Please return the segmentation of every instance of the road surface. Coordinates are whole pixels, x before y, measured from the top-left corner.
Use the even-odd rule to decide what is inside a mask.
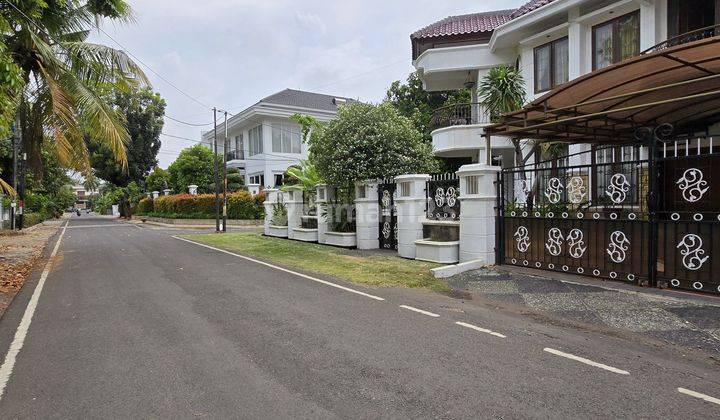
[[[328,278],[305,277],[175,238],[177,230],[148,228],[99,217],[83,216],[71,218],[57,248],[56,262],[44,276],[36,272],[0,321],[1,388],[0,415],[4,418],[168,418],[375,418],[379,417],[462,418],[593,418],[597,417],[710,418],[720,414],[720,365],[695,354],[685,354],[628,336],[584,329],[499,309],[483,302],[462,300],[418,290],[365,288]],[[57,236],[48,248],[48,254],[56,246]]]

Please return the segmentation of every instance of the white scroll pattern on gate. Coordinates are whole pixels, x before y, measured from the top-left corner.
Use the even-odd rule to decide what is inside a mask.
[[[572,229],[568,234],[566,238],[569,252],[570,256],[576,259],[580,259],[584,254],[587,249],[585,245],[583,232],[579,229]]]
[[[617,173],[612,176],[609,184],[606,188],[605,194],[611,199],[613,203],[618,204],[624,202],[627,196],[627,192],[630,190],[630,186],[625,175],[621,173]]]
[[[454,207],[456,203],[457,197],[457,193],[455,188],[453,187],[448,187],[446,194],[446,201],[448,206],[450,207]]]
[[[623,232],[619,231],[614,231],[610,236],[610,243],[606,251],[610,257],[613,262],[617,263],[621,263],[625,261],[627,255],[627,251],[629,248],[630,242],[627,237]]]
[[[693,203],[701,200],[704,195],[709,189],[708,183],[704,180],[704,176],[702,171],[696,168],[689,168],[684,172],[682,177],[675,182],[682,191],[683,197],[686,201]]]
[[[555,204],[559,202],[561,198],[561,195],[563,191],[563,186],[559,178],[554,177],[549,179],[548,184],[544,193],[544,194],[548,199],[551,203]]]
[[[577,176],[571,178],[568,184],[567,188],[570,202],[576,204],[581,203],[584,199],[586,195],[586,187],[584,186],[584,182],[582,178]]]
[[[445,192],[443,188],[439,186],[436,190],[434,199],[435,201],[436,207],[441,207],[444,205],[445,201]]]
[[[517,246],[518,251],[525,252],[529,249],[530,245],[530,240],[529,233],[528,229],[524,226],[520,226],[516,231],[513,236],[516,238]]]
[[[390,191],[386,189],[387,190],[383,190],[383,192],[381,202],[383,207],[389,207],[391,203],[391,198]]]
[[[703,265],[711,256],[702,256],[706,253],[703,247],[703,241],[698,235],[692,234],[686,234],[680,242],[677,247],[680,251],[680,253],[683,257],[683,265],[689,270],[696,271],[702,268]]]
[[[562,251],[562,247],[564,240],[563,234],[559,228],[553,228],[548,231],[548,237],[547,242],[545,245],[546,248],[551,255],[556,256],[560,255]]]
[[[389,239],[390,237],[391,230],[390,227],[390,223],[386,221],[386,222],[383,223],[383,228],[382,230],[383,236],[385,239]]]

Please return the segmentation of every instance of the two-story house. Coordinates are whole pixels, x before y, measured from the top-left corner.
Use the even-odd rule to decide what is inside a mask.
[[[263,187],[274,187],[282,184],[284,172],[291,166],[299,164],[300,160],[308,157],[307,145],[303,143],[300,126],[289,118],[295,114],[309,115],[321,122],[328,122],[334,118],[339,107],[351,100],[342,97],[290,89],[286,89],[262,99],[255,104],[229,118],[227,124],[227,129],[229,144],[227,156],[229,168],[239,168],[245,176],[245,184]],[[218,153],[222,154],[225,128],[221,122],[218,126]],[[203,133],[202,143],[213,149],[214,134],[211,130]]]
[[[411,35],[413,63],[426,89],[432,91],[471,88],[473,103],[456,105],[436,111],[433,121],[433,143],[437,157],[462,158],[470,162],[482,161],[485,154],[484,129],[490,122],[487,114],[478,103],[477,87],[489,69],[501,65],[513,66],[521,70],[525,81],[528,102],[576,78],[635,56],[668,39],[703,28],[711,28],[720,21],[720,2],[712,0],[532,0],[517,9],[495,11],[448,17],[419,30]],[[499,157],[503,166],[512,166],[516,160],[506,136],[492,138],[492,155],[497,165]]]

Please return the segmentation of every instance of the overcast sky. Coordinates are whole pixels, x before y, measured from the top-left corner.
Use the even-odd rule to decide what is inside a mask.
[[[215,106],[234,112],[240,111],[266,96],[286,88],[299,89],[350,97],[373,102],[381,101],[390,82],[405,78],[412,70],[409,34],[446,16],[517,7],[523,0],[456,0],[448,1],[426,0],[339,0],[330,1],[250,0],[129,0],[137,15],[137,23],[125,27],[104,23],[103,29],[145,63],[176,86],[210,107]],[[156,90],[167,100],[166,115],[192,123],[211,123],[212,112],[179,92],[152,72],[145,69]],[[161,136],[160,165],[166,168],[183,148],[191,146],[192,142]],[[164,133],[200,140],[201,127],[191,127],[165,119]],[[93,39],[111,46],[112,41],[103,34],[97,34]]]

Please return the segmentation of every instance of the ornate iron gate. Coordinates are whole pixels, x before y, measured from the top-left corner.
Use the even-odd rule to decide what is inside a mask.
[[[426,217],[431,220],[459,220],[460,214],[460,200],[458,199],[459,191],[459,179],[455,173],[444,173],[440,174],[435,174],[431,175],[431,179],[426,182],[427,205],[426,206]]]
[[[378,200],[380,212],[379,219],[379,245],[381,249],[397,249],[397,218],[394,200],[396,185],[393,179],[383,180],[378,186]]]
[[[639,144],[597,148],[561,158],[503,170],[500,175],[498,241],[497,254],[500,263],[621,280],[647,285],[656,285],[720,293],[720,263],[714,261],[713,250],[720,250],[720,149],[720,143],[710,136],[673,138],[663,136],[666,126],[640,133]]]

